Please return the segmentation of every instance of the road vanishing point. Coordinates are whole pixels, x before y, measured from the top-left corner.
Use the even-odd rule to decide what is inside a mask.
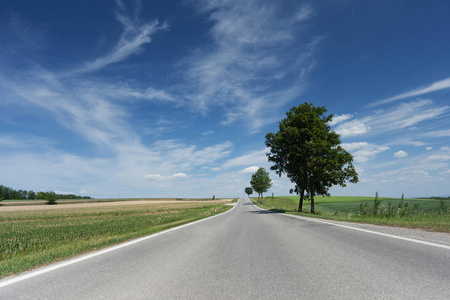
[[[276,213],[257,208],[247,199],[240,199],[234,208],[223,214],[69,260],[0,280],[0,299],[450,299],[450,246],[431,243],[420,243],[410,239],[402,239],[334,225],[330,223]]]

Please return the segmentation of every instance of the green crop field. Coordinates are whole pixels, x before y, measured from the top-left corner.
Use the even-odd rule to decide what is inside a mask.
[[[18,210],[11,210],[9,206],[0,207],[0,278],[71,257],[77,255],[163,230],[220,213],[232,208],[223,201],[210,202],[206,201],[182,201],[166,203],[164,200],[157,203],[130,204],[122,205],[106,204],[102,206],[91,206],[84,204],[70,206],[63,204],[54,206],[28,207],[33,209],[25,210],[22,206],[18,206]]]
[[[304,201],[302,213],[297,212],[299,201],[299,196],[279,196],[272,199],[270,196],[265,198],[262,207],[280,212],[315,217],[344,221],[367,223],[414,228],[420,228],[435,231],[450,232],[450,200],[428,199],[406,199],[402,200],[398,198],[387,198],[379,197],[380,202],[380,206],[376,213],[373,212],[374,201],[374,197],[357,197],[337,196],[325,197],[319,196],[315,198],[315,214],[309,214],[311,201]]]

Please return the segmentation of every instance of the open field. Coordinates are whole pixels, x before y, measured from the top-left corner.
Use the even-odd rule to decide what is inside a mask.
[[[126,200],[121,199],[117,200],[97,201],[76,200],[72,200],[65,202],[58,200],[58,205],[47,205],[47,202],[43,201],[39,201],[39,203],[34,203],[31,205],[25,205],[21,202],[15,202],[0,206],[0,212],[5,211],[34,210],[55,210],[73,208],[78,208],[112,206],[132,205],[139,204],[156,204],[179,203],[183,201],[191,203],[217,203],[217,204],[230,202],[233,199],[206,200],[198,199],[190,200],[182,199],[184,200],[166,199],[139,199],[130,199]]]
[[[81,254],[132,239],[147,235],[223,212],[231,208],[225,204],[230,203],[233,199],[210,201],[181,201],[165,200],[122,201],[111,203],[91,203],[37,206],[0,206],[0,278]]]
[[[395,211],[393,215],[362,215],[359,213],[361,205],[367,205],[370,209],[374,204],[374,197],[341,197],[337,196],[325,197],[320,196],[315,198],[315,208],[316,214],[309,213],[310,209],[310,201],[304,201],[303,208],[303,213],[297,213],[299,198],[298,196],[280,196],[273,199],[270,196],[265,198],[262,207],[269,209],[274,208],[276,211],[313,217],[317,217],[335,220],[395,226],[411,228],[419,228],[434,231],[450,232],[450,201],[444,202],[444,204],[447,208],[445,212],[443,211],[441,201],[436,199],[404,199],[403,205],[408,202],[405,215],[401,215],[397,213],[402,199],[394,198],[388,198],[378,197],[381,202],[381,207],[387,210],[390,206]]]
[[[94,203],[109,203],[137,201],[190,201],[188,202],[197,201],[218,201],[222,200],[227,201],[231,199],[215,199],[215,200],[203,198],[196,199],[188,198],[147,198],[143,199],[131,198],[102,198],[100,199],[58,199],[56,204],[78,204],[87,203],[91,204]],[[6,206],[25,206],[46,205],[48,204],[46,200],[36,199],[38,200],[6,200],[0,201],[0,208]]]

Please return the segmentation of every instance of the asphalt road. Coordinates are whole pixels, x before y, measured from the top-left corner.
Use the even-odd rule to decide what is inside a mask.
[[[260,210],[245,199],[241,199],[234,209],[224,214],[124,246],[81,258],[64,264],[57,264],[0,281],[0,299],[386,299],[450,299],[450,248],[417,243],[292,217]]]

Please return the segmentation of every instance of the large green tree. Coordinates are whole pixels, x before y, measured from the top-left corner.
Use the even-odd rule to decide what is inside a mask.
[[[333,115],[324,115],[327,111],[325,107],[316,107],[311,103],[305,103],[289,110],[286,114],[286,118],[279,122],[279,132],[266,134],[266,145],[270,151],[267,155],[269,161],[273,163],[272,169],[280,176],[284,173],[295,185],[294,190],[300,197],[298,210],[302,211],[303,200],[306,195],[310,195],[311,203],[311,212],[314,213],[314,195],[328,195],[328,189],[334,185],[346,186],[347,182],[358,183],[358,175],[352,163],[354,157],[340,146],[341,141],[339,135],[331,129],[330,125]]]
[[[268,191],[272,185],[271,180],[269,174],[264,168],[260,167],[254,174],[252,174],[250,183],[254,191],[258,193],[258,199],[262,204],[263,198],[263,193]]]

